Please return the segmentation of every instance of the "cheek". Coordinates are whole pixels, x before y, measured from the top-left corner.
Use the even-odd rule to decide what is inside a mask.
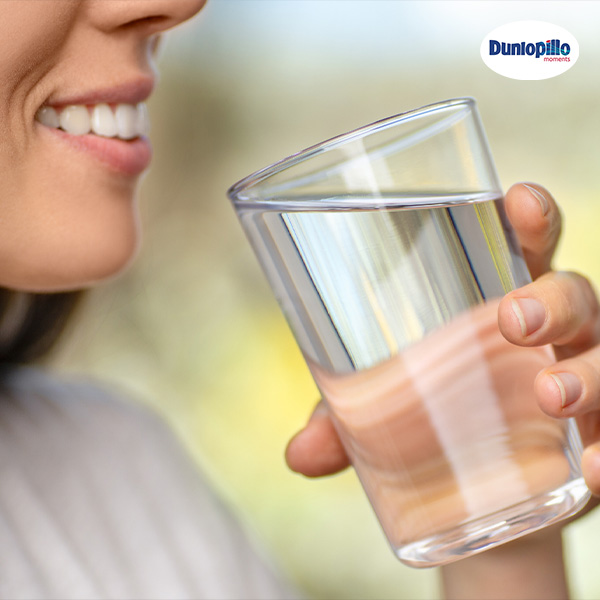
[[[76,20],[82,4],[81,0],[71,0],[67,2],[49,2],[16,1],[0,3],[0,33],[3,51],[0,57],[0,75],[3,91],[9,91],[19,85],[21,81],[36,75],[39,69],[43,70],[45,60],[51,61],[61,49],[69,34]]]

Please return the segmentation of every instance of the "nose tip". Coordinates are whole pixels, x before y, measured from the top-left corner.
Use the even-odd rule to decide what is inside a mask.
[[[192,17],[202,9],[207,0],[110,0],[92,0],[88,6],[98,26],[105,30],[127,27],[138,27],[146,35],[150,35],[163,32],[176,26]]]
[[[198,13],[204,6],[207,0],[156,0],[158,1],[162,1],[163,5],[168,5],[169,16],[167,13],[167,19],[170,21],[167,28],[173,27],[189,19]]]

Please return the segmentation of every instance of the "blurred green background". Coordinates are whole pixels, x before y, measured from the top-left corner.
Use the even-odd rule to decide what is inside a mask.
[[[130,271],[94,292],[54,362],[65,372],[84,372],[108,381],[157,409],[168,419],[212,482],[277,564],[308,594],[318,598],[437,598],[436,572],[411,570],[394,559],[352,472],[314,482],[288,472],[282,456],[287,440],[306,420],[319,396],[224,193],[232,183],[253,171],[312,144],[377,119],[446,98],[468,95],[477,99],[503,186],[529,179],[550,188],[562,207],[567,222],[555,266],[576,269],[599,281],[598,197],[600,65],[599,2],[489,2],[338,0],[211,0],[199,18],[166,37],[161,60],[161,85],[150,103],[155,165],[144,181],[140,201],[146,239],[140,256]],[[541,81],[514,81],[495,74],[483,64],[478,50],[485,35],[503,23],[527,19],[548,21],[568,29],[580,43],[580,59],[572,69],[557,78]],[[600,573],[595,565],[600,516],[589,516],[568,529],[569,565],[575,598],[600,598]]]

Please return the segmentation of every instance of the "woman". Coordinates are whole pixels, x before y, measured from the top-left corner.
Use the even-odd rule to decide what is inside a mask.
[[[149,164],[151,149],[145,135],[147,120],[144,104],[155,84],[153,57],[159,34],[199,12],[205,0],[83,0],[55,1],[22,0],[0,3],[0,130],[0,168],[3,183],[0,246],[0,351],[5,365],[0,390],[0,598],[160,598],[281,598],[294,597],[256,554],[242,532],[195,475],[194,470],[161,423],[152,416],[89,385],[62,382],[24,364],[42,356],[56,339],[78,295],[71,293],[118,273],[130,262],[138,246],[138,231],[135,198],[139,176]],[[547,320],[532,334],[528,320],[533,304],[521,307],[521,314],[501,311],[504,332],[515,343],[561,342],[567,354],[591,348],[597,340],[588,324],[563,318],[555,310],[582,303],[590,322],[598,307],[582,278],[549,276],[512,297],[543,298]],[[549,257],[559,231],[558,211],[545,191],[518,187],[508,194],[510,210],[535,275],[548,270]],[[289,466],[308,475],[323,475],[341,469],[347,461],[322,407],[288,449]],[[446,571],[449,595],[478,594],[484,587],[471,587],[473,573],[508,572],[514,567],[512,557],[501,570],[503,556],[516,556],[517,550],[499,550]],[[593,406],[584,372],[581,399],[564,409],[542,406],[556,416],[579,415]],[[551,544],[530,545],[545,560],[544,569],[559,559],[560,541],[556,533]],[[592,445],[584,464],[589,483],[599,489],[595,449]],[[570,398],[573,382],[565,381],[552,398]],[[577,376],[585,361],[571,360],[569,370]],[[540,388],[558,381],[541,377]]]
[[[195,472],[159,420],[88,385],[61,382],[31,368],[10,366],[35,360],[51,346],[77,297],[70,293],[117,273],[130,261],[138,246],[137,181],[150,162],[151,150],[146,136],[147,118],[144,104],[155,84],[154,54],[159,34],[199,12],[205,0],[83,0],[53,1],[21,0],[0,3],[0,171],[2,175],[2,216],[0,220],[1,352],[4,366],[0,392],[0,598],[245,598],[282,598],[290,595],[257,555],[238,526],[197,478]]]

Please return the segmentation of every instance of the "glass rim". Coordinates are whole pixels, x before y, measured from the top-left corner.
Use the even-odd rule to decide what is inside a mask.
[[[308,147],[258,170],[243,178],[231,186],[227,191],[228,198],[233,201],[244,201],[239,196],[241,192],[257,185],[269,178],[299,163],[307,160],[318,154],[335,148],[377,132],[399,124],[405,121],[420,117],[452,107],[459,106],[475,107],[476,103],[474,97],[465,96],[439,101],[387,117],[338,135]],[[248,198],[245,201],[252,202]]]

